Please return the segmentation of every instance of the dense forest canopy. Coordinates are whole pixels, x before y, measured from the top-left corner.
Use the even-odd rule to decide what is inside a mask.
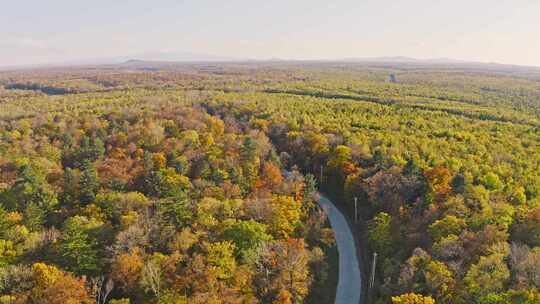
[[[534,69],[343,63],[272,63],[182,64],[131,62],[124,65],[2,72],[0,81],[0,303],[321,303],[332,277],[331,254],[334,240],[324,215],[309,195],[317,187],[340,203],[343,210],[351,212],[354,198],[358,197],[361,223],[356,227],[364,257],[379,253],[376,283],[369,300],[374,303],[540,303],[540,73]]]

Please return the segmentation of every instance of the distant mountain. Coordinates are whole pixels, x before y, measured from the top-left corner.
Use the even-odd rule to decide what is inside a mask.
[[[408,67],[412,68],[429,69],[434,68],[457,69],[461,69],[471,71],[513,74],[518,75],[517,74],[537,77],[540,72],[540,66],[527,66],[489,62],[480,62],[460,60],[445,58],[421,59],[399,56],[394,57],[380,57],[358,58],[348,58],[335,61],[338,62],[342,61],[361,64],[372,65],[390,68],[404,68]]]
[[[59,62],[54,62],[42,64],[15,65],[11,66],[0,66],[0,70],[11,70],[24,69],[47,68],[62,67],[83,66],[105,65],[118,64],[124,64],[128,62],[133,64],[135,61],[146,62],[165,62],[174,63],[197,62],[228,62],[249,61],[248,59],[244,59],[191,52],[147,52],[128,56],[105,57],[99,58],[89,58]]]
[[[468,63],[473,63],[466,61],[448,58],[443,58],[421,59],[411,57],[399,56],[387,56],[385,57],[360,57],[346,58],[342,59],[343,61],[360,62],[376,62],[399,63],[422,63],[441,64],[445,64]]]
[[[0,67],[0,71],[7,70],[46,68],[85,67],[111,65],[123,68],[141,70],[158,70],[164,68],[168,68],[189,63],[223,63],[228,62],[232,63],[267,64],[293,64],[316,63],[354,63],[387,67],[402,67],[425,68],[437,67],[452,68],[464,68],[470,70],[478,70],[510,72],[529,72],[540,73],[540,67],[493,63],[467,61],[448,58],[443,58],[421,59],[403,56],[367,57],[354,57],[335,59],[307,60],[299,60],[278,58],[274,57],[266,59],[255,59],[221,56],[202,53],[188,52],[176,52],[162,51],[160,52],[149,52],[130,55],[113,57],[93,58],[43,64],[37,64],[13,66],[6,66]]]
[[[247,59],[244,59],[214,55],[201,53],[185,52],[146,52],[148,53],[143,53],[130,56],[130,58],[135,58],[134,60],[168,62],[212,62],[235,61],[243,61]]]

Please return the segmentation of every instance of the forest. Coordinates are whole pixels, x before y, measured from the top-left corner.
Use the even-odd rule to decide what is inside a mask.
[[[374,287],[359,286],[365,295],[362,303],[531,304],[540,302],[540,72],[463,66],[298,62],[188,64],[129,62],[118,65],[70,68],[49,68],[0,72],[0,304],[39,303],[158,304],[213,303],[333,303],[336,269],[334,236],[324,213],[310,195],[317,189],[332,198],[350,219],[354,217],[354,199],[358,201],[359,223],[351,224],[360,242],[363,274],[370,275],[372,253],[378,253]]]

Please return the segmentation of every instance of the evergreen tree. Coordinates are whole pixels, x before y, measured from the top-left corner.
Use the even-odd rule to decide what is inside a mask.
[[[99,188],[98,174],[92,162],[86,161],[84,165],[84,168],[81,175],[80,182],[80,200],[82,204],[87,204],[92,203],[95,199],[95,197]]]
[[[31,231],[39,231],[42,227],[45,221],[46,212],[35,203],[31,202],[26,207],[24,211],[24,225]]]
[[[37,218],[34,218],[36,225],[43,223],[44,218],[54,209],[58,202],[57,196],[45,179],[44,173],[36,170],[27,164],[20,169],[19,177],[16,181],[14,186],[11,190],[11,194],[9,197],[14,200],[7,202],[11,209],[26,213],[27,210],[34,210],[30,213],[37,216],[36,209],[37,207],[40,211],[41,215]]]
[[[59,252],[62,259],[59,262],[67,269],[79,275],[95,273],[98,269],[98,253],[97,249],[98,243],[88,232],[89,226],[91,225],[85,217],[76,216],[67,220],[62,231],[62,237]]]

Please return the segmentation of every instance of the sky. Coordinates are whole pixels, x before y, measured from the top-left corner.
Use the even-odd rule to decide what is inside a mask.
[[[0,66],[55,63],[114,58],[156,57],[165,54],[198,53],[237,59],[333,59],[396,56],[405,56],[423,59],[446,58],[473,61],[540,66],[540,0],[323,0],[272,0],[268,1],[246,0],[98,0],[87,1],[66,0],[0,0]]]

